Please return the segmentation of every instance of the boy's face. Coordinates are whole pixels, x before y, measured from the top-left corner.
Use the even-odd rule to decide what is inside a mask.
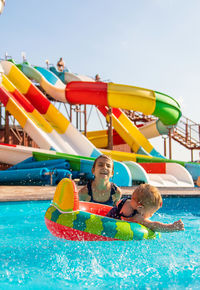
[[[107,159],[102,157],[103,158],[100,158],[96,161],[95,168],[92,169],[92,173],[96,176],[95,177],[103,178],[107,177],[109,178],[113,176],[113,164],[111,160]]]

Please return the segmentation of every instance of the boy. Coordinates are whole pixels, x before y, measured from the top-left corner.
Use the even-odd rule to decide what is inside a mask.
[[[166,224],[159,222],[154,222],[149,220],[153,215],[162,205],[162,198],[157,188],[148,184],[142,184],[136,188],[133,193],[131,199],[125,198],[118,202],[118,204],[109,211],[107,215],[109,217],[120,219],[132,222],[136,222],[141,224],[145,226],[154,231],[165,232],[184,231],[184,226],[183,221],[179,220],[171,224]]]

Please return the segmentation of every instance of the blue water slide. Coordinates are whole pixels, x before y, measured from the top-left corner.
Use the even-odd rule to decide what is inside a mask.
[[[192,177],[194,181],[196,181],[200,175],[200,164],[198,163],[185,163],[185,168],[188,170]]]
[[[68,70],[64,70],[63,72],[59,72],[54,66],[52,66],[48,69],[55,74],[55,75],[59,77],[60,80],[64,83],[65,83],[65,71],[68,72]]]
[[[36,71],[38,71],[45,77],[47,81],[51,83],[53,85],[55,85],[58,79],[52,72],[42,67],[35,66],[34,68],[38,70]]]
[[[66,178],[70,178],[72,174],[71,175],[71,171],[62,169],[57,169],[53,171],[52,179],[51,181],[51,185],[55,185],[54,186],[58,184],[62,179],[68,177]]]
[[[26,169],[8,170],[0,171],[0,184],[9,183],[23,182],[32,181],[48,181],[49,178],[48,175],[49,170],[46,168],[36,168],[27,170]]]
[[[8,170],[25,169],[35,168],[39,168],[44,167],[49,169],[50,168],[54,168],[70,169],[70,167],[69,162],[64,159],[47,160],[45,161],[31,161],[31,160],[35,160],[32,158],[29,159],[31,162],[24,162],[24,161],[17,164],[9,168]]]

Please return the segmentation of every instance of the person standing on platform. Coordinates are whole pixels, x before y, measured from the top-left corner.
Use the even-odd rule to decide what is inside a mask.
[[[58,71],[63,72],[65,65],[65,64],[62,57],[60,57],[59,62],[58,60],[57,65]]]

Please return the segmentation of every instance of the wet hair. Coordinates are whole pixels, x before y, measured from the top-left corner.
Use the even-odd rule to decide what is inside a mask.
[[[104,154],[103,154],[99,156],[98,156],[95,160],[93,164],[92,170],[94,170],[97,162],[100,158],[103,158],[108,160],[112,162],[112,171],[114,168],[114,164],[112,159],[108,156]]]
[[[155,187],[149,184],[140,184],[134,191],[132,197],[133,198],[138,202],[140,202],[144,207],[148,208],[152,208],[159,209],[162,205],[162,198],[160,193],[158,189]]]

